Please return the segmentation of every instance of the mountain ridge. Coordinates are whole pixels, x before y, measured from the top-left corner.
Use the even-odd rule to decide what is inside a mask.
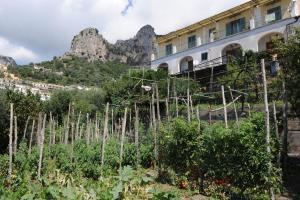
[[[149,65],[151,60],[151,55],[155,50],[154,45],[154,41],[156,37],[156,34],[153,27],[150,25],[145,25],[138,31],[134,37],[126,40],[119,40],[114,44],[109,43],[100,33],[99,35],[99,30],[95,28],[88,28],[84,29],[74,36],[72,41],[70,50],[64,54],[61,58],[63,59],[72,56],[84,58],[91,62],[96,60],[104,62],[117,60],[121,62],[132,66],[143,65]]]

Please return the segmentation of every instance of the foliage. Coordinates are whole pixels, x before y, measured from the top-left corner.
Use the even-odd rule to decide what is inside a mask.
[[[299,58],[300,50],[300,28],[299,28],[295,30],[295,35],[289,37],[289,38],[286,43],[279,41],[277,41],[276,46],[276,51],[279,55],[279,56],[283,70],[281,74],[281,77],[282,81],[285,81],[287,92],[287,97],[292,106],[292,110],[293,110],[295,115],[299,117],[300,117],[300,90],[299,86],[300,82],[300,62]]]
[[[20,78],[30,80],[37,81],[41,81],[54,84],[68,85],[75,84],[79,84],[87,86],[100,86],[104,81],[119,78],[119,76],[127,71],[129,67],[127,65],[117,62],[110,62],[104,63],[100,61],[89,62],[83,58],[73,57],[69,59],[56,59],[49,61],[43,62],[37,65],[39,69],[34,68],[33,64],[31,64],[19,67],[9,67],[9,71],[13,73],[18,75]]]
[[[239,193],[244,194],[244,193],[259,192],[263,194],[266,189],[271,186],[276,187],[279,182],[278,175],[278,171],[274,166],[269,173],[270,166],[269,164],[273,159],[272,154],[267,152],[266,147],[264,125],[264,117],[260,114],[256,114],[251,118],[240,122],[239,126],[236,125],[229,129],[224,128],[224,125],[220,124],[216,124],[204,131],[201,148],[201,167],[207,172],[207,176],[215,180],[221,185],[226,185],[232,187],[238,188]]]

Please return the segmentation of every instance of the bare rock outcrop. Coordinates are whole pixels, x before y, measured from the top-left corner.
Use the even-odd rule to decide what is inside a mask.
[[[99,32],[96,28],[88,28],[83,30],[77,35],[73,39],[71,45],[71,49],[62,57],[74,56],[88,59],[90,61],[98,60],[104,62],[117,60],[121,62],[126,63],[130,65],[145,65],[149,64],[151,59],[151,55],[154,49],[154,40],[156,35],[152,26],[148,25],[141,28],[136,35],[136,36],[131,39],[125,40],[119,40],[114,44],[110,44]]]
[[[2,56],[0,54],[0,64],[6,66],[13,66],[13,67],[17,66],[17,64],[13,58],[12,57]]]

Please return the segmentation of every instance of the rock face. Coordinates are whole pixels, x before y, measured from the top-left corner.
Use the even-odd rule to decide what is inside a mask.
[[[156,35],[152,26],[148,25],[146,25],[140,29],[134,38],[128,40],[122,41],[121,40],[117,41],[115,45],[114,45],[116,49],[119,49],[122,53],[126,55],[128,59],[127,63],[133,65],[139,65],[148,64],[151,60],[151,55],[154,50],[154,42]]]
[[[17,66],[17,64],[13,58],[5,56],[1,56],[0,54],[0,63],[1,65],[10,66],[8,65],[13,66]]]
[[[83,30],[77,35],[73,38],[70,51],[66,53],[63,57],[72,56],[80,57],[88,59],[90,61],[99,60],[104,62],[109,61],[117,60],[121,62],[126,63],[130,65],[144,65],[149,64],[151,59],[151,55],[154,50],[154,40],[156,36],[154,28],[148,25],[141,28],[138,32],[134,38],[127,40],[118,40],[115,44],[111,44],[100,35],[98,30],[94,28],[88,28]]]
[[[94,28],[88,28],[83,30],[77,35],[73,38],[70,51],[65,54],[68,55],[73,55],[73,56],[86,58],[89,60],[97,60],[106,61],[107,59],[108,52],[107,47],[107,41],[102,37],[103,36],[98,34],[98,30]]]

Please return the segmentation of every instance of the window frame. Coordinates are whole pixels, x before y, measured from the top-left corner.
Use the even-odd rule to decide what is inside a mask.
[[[173,44],[171,43],[166,45],[165,46],[165,52],[166,56],[172,55],[173,53]]]
[[[209,60],[208,59],[208,52],[205,52],[201,53],[201,62]],[[204,56],[205,54],[206,58],[204,60]]]
[[[192,35],[188,37],[188,46],[189,50],[191,48],[193,48],[197,46],[197,40],[196,35]],[[193,38],[193,39],[191,42],[190,39],[191,39]]]

